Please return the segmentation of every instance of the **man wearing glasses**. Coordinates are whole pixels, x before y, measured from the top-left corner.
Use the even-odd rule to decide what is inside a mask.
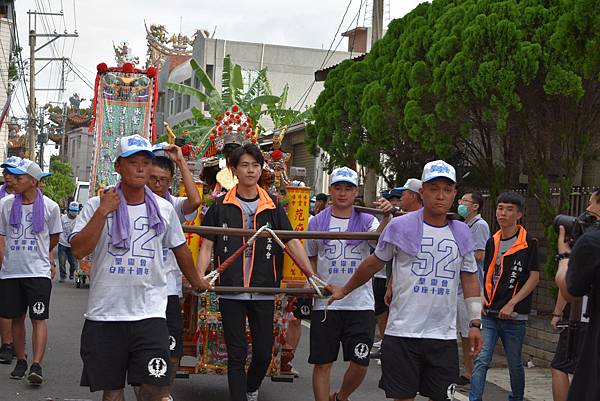
[[[173,205],[180,222],[192,221],[196,218],[197,210],[201,203],[201,198],[180,147],[161,143],[153,146],[153,153],[157,156],[153,158],[149,176],[148,185],[152,192],[168,201]],[[169,332],[170,360],[172,366],[171,373],[171,384],[175,376],[183,352],[183,321],[180,300],[183,296],[182,289],[182,274],[174,255],[170,249],[163,249],[166,262],[170,269],[167,275],[168,298],[166,315]],[[175,173],[175,165],[180,170],[187,197],[175,197],[170,194],[170,189],[172,185]]]

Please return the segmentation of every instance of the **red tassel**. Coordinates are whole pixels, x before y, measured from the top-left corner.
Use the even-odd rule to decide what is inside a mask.
[[[89,132],[92,132],[95,126],[96,118],[96,113],[98,97],[98,89],[101,76],[100,67],[100,66],[105,63],[102,63],[98,65],[98,69],[99,71],[96,76],[94,88],[94,97],[92,107],[93,117],[90,124],[89,128]]]

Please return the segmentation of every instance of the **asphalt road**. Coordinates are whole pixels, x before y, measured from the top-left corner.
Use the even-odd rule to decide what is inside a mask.
[[[79,386],[82,364],[79,354],[79,341],[84,319],[83,314],[87,301],[88,289],[75,289],[71,282],[55,283],[52,294],[49,327],[49,340],[43,368],[45,383],[39,388],[30,387],[26,381],[19,381],[8,379],[14,365],[0,365],[0,401],[95,401],[101,399],[101,393],[90,393],[88,389]],[[303,326],[303,336],[293,364],[302,376],[293,383],[276,383],[267,378],[260,389],[259,401],[303,401],[312,400],[311,367],[307,362],[308,354],[308,329]],[[189,379],[177,379],[172,390],[174,401],[228,401],[227,382],[225,376],[192,375]],[[377,386],[380,375],[380,367],[372,360],[366,380],[352,397],[352,401],[363,400],[385,400],[384,394]],[[485,401],[503,401],[507,399],[507,393],[491,383],[487,383]],[[339,387],[345,368],[345,363],[341,362],[334,365],[332,381],[332,391]],[[127,389],[127,400],[135,400],[133,392]],[[463,395],[458,395],[457,400],[462,401],[468,399]],[[29,324],[27,342],[29,343],[31,329]],[[31,355],[30,344],[27,351]],[[425,398],[416,398],[421,401]]]

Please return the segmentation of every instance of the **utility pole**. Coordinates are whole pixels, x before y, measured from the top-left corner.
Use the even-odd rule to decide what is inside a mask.
[[[65,152],[66,138],[67,132],[66,132],[67,110],[67,106],[66,102],[63,102],[63,106],[62,127],[62,134],[61,143],[60,154],[62,163],[66,162],[66,150]]]
[[[36,134],[36,101],[35,94],[36,90],[35,83],[35,75],[46,67],[51,61],[62,61],[63,65],[62,73],[61,88],[43,88],[37,90],[46,91],[64,91],[64,65],[66,58],[38,58],[37,61],[48,61],[40,70],[36,72],[36,63],[35,53],[62,37],[79,37],[77,32],[70,34],[66,32],[60,33],[37,34],[37,15],[50,16],[63,16],[63,12],[58,13],[42,12],[28,10],[29,21],[30,71],[30,87],[29,122],[28,156],[31,160],[35,160]],[[37,48],[37,37],[44,38],[50,38],[43,44]],[[43,145],[42,143],[40,153],[42,154],[41,159],[43,162]]]
[[[39,140],[40,150],[38,154],[38,164],[44,171],[44,144],[45,142],[43,138],[45,137],[44,128],[44,108],[41,107],[39,110],[39,131],[38,135]]]
[[[384,2],[384,0],[373,0],[372,17],[372,32],[371,49],[375,42],[383,37]],[[378,178],[376,172],[369,168],[365,168],[364,190],[363,197],[366,206],[370,206],[378,198],[377,193],[377,188]]]

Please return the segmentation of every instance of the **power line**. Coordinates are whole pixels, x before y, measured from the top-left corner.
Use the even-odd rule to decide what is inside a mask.
[[[80,76],[80,72],[75,65],[71,62],[69,62],[70,67],[71,65],[72,70],[77,77],[92,90],[94,90],[94,86],[85,78],[81,75]]]
[[[335,41],[347,14],[352,4],[353,0],[350,0],[345,10],[341,20],[337,28],[332,41],[329,47],[322,63],[319,69],[322,69],[332,48]],[[294,110],[298,110],[297,107],[300,103],[302,98],[306,93],[307,98],[315,83],[314,78],[309,86],[301,96],[296,103],[293,108]],[[306,100],[302,101],[302,106],[305,101]]]
[[[336,32],[336,36],[332,42],[319,69],[323,69],[323,68],[333,57],[339,46],[344,39],[345,38],[341,37],[333,50],[330,55],[331,49],[336,38],[342,25],[350,5],[352,2],[351,0],[344,14],[344,17],[340,23]],[[294,107],[295,110],[300,110],[304,105],[308,99],[313,88],[316,82],[314,77],[313,80],[308,88],[301,97]],[[360,15],[362,8],[363,0],[361,0],[358,11],[354,18],[351,21],[346,30],[347,32],[351,27],[356,19],[356,25],[357,27],[360,19]],[[295,107],[300,101],[302,99],[299,109]]]

